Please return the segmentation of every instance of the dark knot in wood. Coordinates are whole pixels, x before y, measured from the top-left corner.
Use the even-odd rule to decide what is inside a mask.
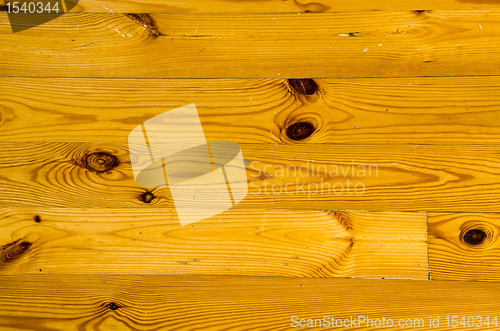
[[[466,243],[472,245],[477,245],[481,243],[486,239],[487,235],[483,230],[477,229],[470,229],[472,230],[468,230],[465,234],[463,234],[462,240]]]
[[[102,152],[96,152],[87,155],[82,158],[81,164],[87,169],[94,172],[99,173],[107,172],[117,167],[119,163],[118,159],[114,156],[110,154]]]
[[[31,247],[32,243],[25,241],[21,241],[20,239],[4,246],[3,247],[3,251],[1,255],[0,260],[3,262],[10,262],[18,258],[28,251],[29,248]]]
[[[109,305],[109,309],[113,310],[117,310],[119,307],[113,302],[112,301]]]
[[[291,125],[286,128],[286,134],[289,139],[294,140],[302,140],[310,136],[314,131],[314,127],[311,123],[307,122],[298,122]]]
[[[143,202],[148,203],[152,202],[152,200],[156,197],[150,192],[146,192],[141,195],[141,199]]]
[[[299,79],[288,79],[288,82],[291,87],[298,93],[306,95],[312,95],[316,92],[317,88],[317,85],[313,79],[303,79],[297,78]]]

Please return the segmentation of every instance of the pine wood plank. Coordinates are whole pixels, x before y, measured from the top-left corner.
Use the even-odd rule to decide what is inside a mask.
[[[481,8],[486,9],[494,9],[498,8],[496,1],[480,0],[463,0],[457,1],[447,0],[433,1],[425,0],[393,1],[371,1],[361,0],[349,1],[345,0],[341,1],[325,0],[312,2],[292,0],[278,1],[234,1],[229,3],[223,0],[207,0],[203,1],[189,0],[171,0],[167,1],[151,0],[118,1],[112,0],[103,1],[97,0],[80,0],[76,6],[70,11],[75,12],[100,12],[123,13],[247,13],[276,13],[299,12],[303,13],[312,12],[342,12],[382,10],[394,11],[407,10],[440,10],[444,9],[459,10],[469,10]],[[70,3],[75,1],[65,1]]]
[[[313,118],[316,124],[315,131],[307,141],[313,143],[396,143],[499,144],[500,140],[500,129],[496,123],[500,115],[500,76],[488,77],[465,77],[376,79],[316,79],[318,87],[314,95],[302,95],[292,88],[286,80],[231,80],[79,79],[0,78],[0,139],[5,141],[112,142],[127,142],[130,131],[145,121],[166,111],[196,102],[207,140],[228,140],[237,142],[276,143],[280,144],[290,142],[285,133],[291,124]]]
[[[415,12],[407,11],[395,12],[329,13],[304,15],[292,14],[266,14],[256,15],[213,14],[187,15],[169,14],[131,15],[104,13],[69,13],[45,24],[13,34],[5,13],[0,14],[0,56],[2,60],[1,76],[55,77],[198,78],[258,78],[381,77],[496,75],[500,73],[500,59],[497,55],[500,49],[500,9],[490,10],[476,10]]]
[[[461,214],[451,213],[429,213],[429,259],[431,271],[430,275],[432,279],[441,280],[493,281],[500,281],[499,273],[500,269],[499,257],[500,245],[498,239],[500,231],[500,214],[470,213]]]
[[[499,212],[500,175],[498,171],[499,158],[496,145],[344,145],[291,143],[282,145],[266,144],[240,144],[246,163],[248,195],[235,209],[294,208],[312,210],[428,211]],[[175,207],[168,188],[152,190],[154,198],[145,203],[144,195],[148,190],[136,184],[132,172],[128,147],[122,144],[76,143],[32,143],[6,142],[0,144],[0,206],[10,207],[136,208]],[[118,165],[113,169],[112,158],[116,158]]]
[[[115,209],[45,209],[41,210],[8,208],[0,210],[0,254],[0,274],[159,274],[182,275],[232,275],[310,277],[362,277],[428,279],[426,213],[339,212],[276,210],[247,210],[229,211],[209,219],[181,227],[174,212],[168,209],[135,210]]]
[[[15,276],[0,276],[0,327],[4,330],[130,330],[190,330],[195,329],[212,330],[297,330],[291,326],[292,315],[304,319],[321,319],[325,316],[332,316],[336,319],[355,319],[359,316],[367,316],[372,319],[392,319],[396,326],[401,319],[424,319],[423,327],[409,327],[400,329],[439,330],[457,330],[446,324],[446,317],[454,315],[490,317],[490,322],[498,313],[497,301],[500,293],[498,285],[485,283],[389,280],[278,278],[246,277],[182,277],[178,276],[66,275],[54,276],[32,275],[23,277]],[[439,327],[430,327],[429,317],[440,318]],[[356,326],[338,329],[372,330],[376,327]],[[485,326],[469,328],[473,330],[497,329],[490,324],[489,329]],[[379,327],[380,331],[394,328]]]

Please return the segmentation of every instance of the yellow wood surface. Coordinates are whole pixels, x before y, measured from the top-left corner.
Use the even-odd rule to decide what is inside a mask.
[[[384,10],[388,11],[407,10],[439,10],[446,9],[450,10],[494,9],[498,9],[498,3],[494,0],[441,0],[437,1],[425,0],[398,1],[392,0],[388,1],[344,0],[340,1],[336,0],[308,1],[294,0],[252,1],[238,1],[210,0],[201,1],[193,0],[171,0],[167,1],[155,0],[136,0],[132,1],[102,0],[80,0],[76,6],[70,11],[75,12],[97,12],[120,13],[185,13],[189,14],[198,13],[279,13],[296,12],[307,13],[367,11],[379,11]],[[66,4],[69,5],[75,2],[66,0]]]
[[[500,37],[500,9],[419,12],[405,11],[307,14],[271,14],[247,15],[225,14],[154,14],[143,16],[106,13],[68,13],[50,22],[16,33],[12,32],[6,13],[0,13],[0,57],[2,61],[0,76],[59,77],[125,77],[148,78],[265,78],[374,77],[443,76],[494,75],[500,74]]]
[[[429,213],[429,251],[430,275],[432,279],[440,280],[494,281],[498,282],[500,278],[500,265],[499,260],[500,252],[500,244],[498,239],[500,234],[500,214],[475,214],[467,213],[463,214]],[[464,240],[464,235],[470,230],[479,230],[484,232],[485,236],[483,240],[477,243],[470,243]]]
[[[499,161],[495,146],[437,145],[382,145],[268,144],[240,144],[243,156],[247,162],[246,171],[248,186],[248,196],[234,208],[261,209],[283,208],[316,210],[423,211],[458,211],[462,212],[499,211],[500,175],[497,170]],[[152,189],[155,198],[147,205],[140,197],[149,190],[137,185],[133,176],[127,144],[73,143],[31,143],[7,142],[0,144],[0,191],[2,196],[0,206],[32,207],[123,208],[175,207],[169,189]],[[104,153],[115,156],[119,163],[117,167],[106,172],[97,172],[88,169],[81,164],[88,157],[93,158],[94,153]]]
[[[119,209],[18,209],[8,208],[0,211],[0,245],[3,249],[0,258],[0,274],[115,274],[234,275],[304,277],[364,277],[422,279],[428,279],[426,219],[425,213],[385,213],[273,210],[245,210],[229,211],[218,216],[186,226],[180,226],[174,211],[165,208],[134,211]]]
[[[304,142],[313,143],[345,143],[392,144],[396,143],[453,144],[500,144],[500,129],[497,123],[500,113],[500,77],[457,77],[378,79],[317,79],[318,89],[314,95],[303,96],[292,89],[286,80],[220,80],[190,79],[176,80],[140,79],[54,79],[0,78],[0,128],[2,141],[115,142],[126,143],[130,131],[148,119],[169,110],[196,102],[207,140],[228,140],[240,143],[291,143],[285,133],[287,127],[296,122],[312,119],[316,122],[315,133]]]
[[[293,328],[291,319],[294,315],[301,319],[321,319],[326,316],[342,319],[356,319],[360,316],[366,316],[372,319],[392,319],[395,326],[400,319],[407,320],[424,319],[424,328],[407,327],[397,328],[403,330],[494,330],[499,328],[491,327],[454,328],[446,325],[446,317],[458,316],[481,316],[484,321],[488,315],[491,321],[499,312],[496,303],[500,294],[499,287],[495,284],[466,282],[442,282],[391,280],[274,278],[264,277],[205,277],[94,275],[84,276],[67,275],[49,276],[26,276],[0,276],[0,327],[4,330],[49,330],[60,331],[83,330],[229,330],[295,330],[308,328]],[[315,328],[319,330],[394,330],[387,327],[376,328],[357,325],[351,328]],[[439,315],[439,327],[429,327],[430,316],[435,320]]]
[[[4,4],[0,7],[0,331],[135,330],[294,330],[290,318],[359,317],[423,320],[425,325],[398,328],[404,330],[498,329],[497,325],[477,326],[477,316],[494,321],[499,294],[500,164],[498,149],[500,142],[500,4],[499,0],[321,1],[289,0],[250,1],[81,0],[72,11],[39,26],[13,33]],[[146,188],[136,184],[131,163],[147,146],[128,145],[128,134],[143,122],[169,110],[196,103],[207,141],[233,141],[241,146],[247,175],[248,195],[234,208],[202,221],[180,227],[170,188]],[[475,317],[473,328],[448,325],[445,317],[456,317]],[[346,330],[389,330],[393,327],[349,326]],[[299,135],[310,129],[311,136],[295,141],[289,132]],[[440,319],[439,327],[429,325],[430,317]]]

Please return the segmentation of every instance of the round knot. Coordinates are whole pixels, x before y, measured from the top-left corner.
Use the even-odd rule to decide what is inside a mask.
[[[487,236],[487,235],[483,230],[479,229],[473,229],[469,230],[463,234],[463,241],[468,244],[473,245],[477,245],[483,242]]]
[[[479,220],[475,220],[467,222],[462,225],[460,235],[459,237],[462,243],[466,245],[471,248],[484,250],[489,248],[496,240],[497,236],[496,231],[494,226],[487,222]]]
[[[83,166],[89,170],[98,173],[107,172],[117,167],[119,163],[116,157],[110,154],[102,152],[96,152],[85,156],[82,161]]]
[[[141,200],[146,203],[148,203],[152,202],[152,200],[156,197],[152,194],[154,193],[148,192],[146,192],[141,195]]]
[[[311,123],[307,122],[297,122],[287,127],[286,132],[287,137],[292,140],[302,140],[310,136],[314,131],[314,127]]]

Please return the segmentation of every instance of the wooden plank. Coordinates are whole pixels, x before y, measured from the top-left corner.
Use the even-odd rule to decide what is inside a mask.
[[[500,271],[499,254],[500,244],[498,240],[500,229],[500,214],[468,213],[463,214],[449,213],[429,213],[428,217],[429,227],[429,258],[431,271],[430,275],[432,279],[441,280],[500,281]]]
[[[425,211],[500,212],[500,175],[497,170],[500,162],[496,145],[346,145],[289,143],[280,145],[268,144],[240,144],[246,166],[248,196],[234,208],[260,209],[275,208],[318,210]],[[145,203],[144,196],[148,191],[135,183],[131,167],[128,147],[123,144],[73,143],[29,143],[8,142],[0,144],[0,206],[11,207],[140,208],[164,207],[175,208],[169,188],[159,188],[152,190],[154,198]]]
[[[426,224],[426,213],[334,212],[325,211],[247,210],[229,211],[221,215],[185,226],[180,226],[175,213],[167,209],[135,210],[113,209],[45,209],[40,211],[13,208],[0,210],[0,270],[0,274],[157,274],[184,275],[232,275],[310,277],[361,277],[428,279]]]
[[[292,325],[292,317],[296,315],[300,319],[322,319],[326,316],[336,319],[349,319],[348,326],[338,329],[389,330],[399,326],[399,320],[412,326],[398,328],[405,330],[457,330],[451,326],[451,316],[473,316],[482,316],[482,323],[488,315],[490,323],[498,313],[497,301],[500,291],[498,286],[484,283],[389,280],[276,278],[248,277],[183,277],[179,276],[65,275],[55,276],[34,275],[30,276],[0,276],[0,326],[4,330],[139,330],[191,330],[196,328],[206,330],[297,330]],[[359,316],[366,316],[373,320],[392,320],[394,327],[376,327],[366,323],[350,326],[350,317],[356,320]],[[477,318],[477,326],[466,329],[474,330],[497,329],[494,325],[480,325]],[[439,318],[439,325],[430,326],[430,321]],[[414,328],[418,319],[423,319],[423,324]],[[318,329],[325,330],[330,328],[317,324]],[[445,322],[449,315],[450,326]]]
[[[127,142],[130,131],[148,119],[169,110],[195,102],[208,141],[228,140],[240,143],[287,143],[286,129],[297,122],[315,119],[315,131],[306,142],[319,143],[396,143],[500,144],[500,129],[496,123],[500,115],[500,76],[489,77],[416,78],[382,79],[316,79],[318,87],[313,95],[301,95],[283,79],[269,80],[230,80],[84,79],[0,78],[0,139],[5,141],[114,142]]]
[[[293,14],[272,14],[250,15],[220,14],[181,15],[175,14],[154,14],[139,16],[105,13],[68,13],[50,22],[13,34],[6,13],[0,14],[0,56],[2,60],[0,76],[50,77],[201,78],[260,78],[379,77],[438,76],[500,75],[500,37],[500,9],[490,10],[477,10],[417,12],[406,11],[396,12],[330,13],[301,15]]]
[[[229,6],[227,1],[221,0],[207,0],[203,1],[189,0],[171,0],[167,1],[151,0],[118,1],[114,0],[80,0],[76,6],[70,11],[75,12],[99,12],[122,13],[185,13],[189,14],[196,13],[280,13],[299,12],[303,13],[312,12],[344,12],[382,10],[394,11],[411,10],[471,10],[480,8],[487,9],[495,9],[499,7],[495,1],[481,0],[462,0],[458,1],[448,0],[431,1],[427,0],[389,1],[344,0],[340,1],[328,0],[323,0],[319,2],[313,2],[292,0],[278,1],[232,1]],[[75,1],[66,1],[67,6]]]

